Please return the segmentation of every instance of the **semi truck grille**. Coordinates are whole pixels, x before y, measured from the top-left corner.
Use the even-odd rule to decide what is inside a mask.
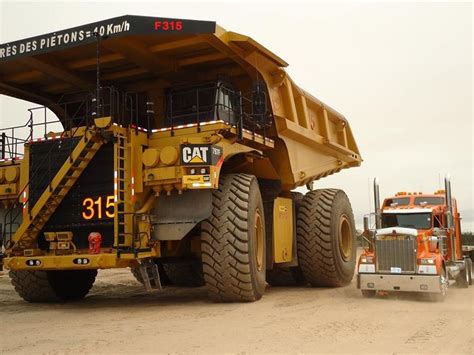
[[[414,273],[416,269],[416,239],[405,236],[381,236],[375,240],[376,254],[376,263],[377,271],[382,272],[395,273],[393,272]]]

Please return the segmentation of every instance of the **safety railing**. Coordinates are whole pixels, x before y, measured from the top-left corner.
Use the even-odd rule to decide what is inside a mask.
[[[247,94],[237,91],[231,89],[222,83],[214,84],[186,89],[180,89],[170,90],[166,96],[165,119],[164,125],[170,127],[171,135],[173,135],[175,127],[190,124],[195,124],[199,133],[202,122],[214,120],[221,120],[230,123],[238,128],[240,137],[243,129],[247,129],[255,134],[258,133],[266,137],[268,128],[272,125],[272,114],[267,108],[267,98],[266,91],[262,88],[257,86],[255,90]]]
[[[101,95],[99,100],[90,92],[75,95],[80,97],[80,100],[64,100],[64,95],[56,105],[29,108],[30,115],[26,125],[0,129],[2,139],[0,156],[5,156],[5,159],[15,159],[23,156],[24,143],[32,143],[38,140],[53,140],[50,149],[41,157],[39,162],[35,162],[35,169],[29,172],[29,180],[19,193],[16,201],[21,201],[24,207],[27,206],[26,211],[30,210],[31,194],[27,193],[33,180],[36,186],[50,185],[55,173],[51,169],[53,160],[52,153],[61,146],[61,150],[67,150],[70,157],[75,145],[73,139],[81,127],[88,127],[92,126],[94,118],[106,116],[111,116],[117,124],[129,126],[138,121],[138,96],[131,93],[121,93],[112,87],[101,88]],[[3,241],[7,249],[11,247],[11,239],[20,224],[20,217],[25,211],[13,204],[4,215]],[[63,128],[55,133],[48,131],[54,126]],[[51,117],[51,113],[60,113],[61,119]]]

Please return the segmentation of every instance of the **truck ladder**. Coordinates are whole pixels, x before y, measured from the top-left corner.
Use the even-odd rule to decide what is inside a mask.
[[[13,236],[12,240],[14,249],[18,248],[23,249],[33,248],[37,237],[57,208],[91,161],[103,143],[102,139],[95,136],[94,131],[86,130],[69,157],[64,163],[28,214],[24,216],[25,217]]]
[[[127,241],[126,218],[127,218],[126,211],[127,195],[125,190],[126,188],[126,175],[127,171],[126,167],[127,159],[127,137],[119,131],[116,135],[114,165],[114,195],[115,205],[114,228],[114,246],[117,248],[125,246],[129,247],[131,245]]]

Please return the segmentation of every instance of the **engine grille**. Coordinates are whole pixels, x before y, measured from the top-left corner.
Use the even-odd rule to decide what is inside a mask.
[[[393,236],[387,237],[381,236],[375,241],[376,253],[376,263],[377,271],[392,273],[392,267],[400,268],[402,273],[414,273],[416,269],[416,239],[405,236]]]

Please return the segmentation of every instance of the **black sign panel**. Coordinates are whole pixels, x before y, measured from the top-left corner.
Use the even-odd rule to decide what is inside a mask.
[[[145,35],[149,34],[158,35],[181,34],[194,34],[215,33],[216,22],[165,18],[137,16],[126,15],[69,29],[29,38],[0,45],[0,62],[6,61],[24,56],[29,56],[47,53],[53,51],[61,50],[95,42],[96,40],[96,32],[102,39],[113,38],[129,35]]]
[[[184,144],[180,146],[181,160],[182,165],[216,165],[223,153],[223,148],[218,146],[206,144]]]
[[[114,161],[113,142],[103,145],[83,172],[74,185],[69,191],[46,224],[38,238],[38,242],[41,249],[48,249],[48,244],[44,238],[44,232],[72,231],[74,236],[73,240],[77,248],[88,248],[88,236],[92,231],[101,233],[103,240],[102,245],[109,247],[113,245],[114,201]],[[39,168],[39,176],[45,176],[46,179],[34,178],[30,183],[30,209],[47,186],[49,182],[69,156],[71,151],[77,143],[77,139],[68,138],[61,142],[55,140],[37,143],[33,143],[30,147],[30,166]],[[49,150],[50,158],[44,159]],[[73,146],[68,146],[70,141]]]

